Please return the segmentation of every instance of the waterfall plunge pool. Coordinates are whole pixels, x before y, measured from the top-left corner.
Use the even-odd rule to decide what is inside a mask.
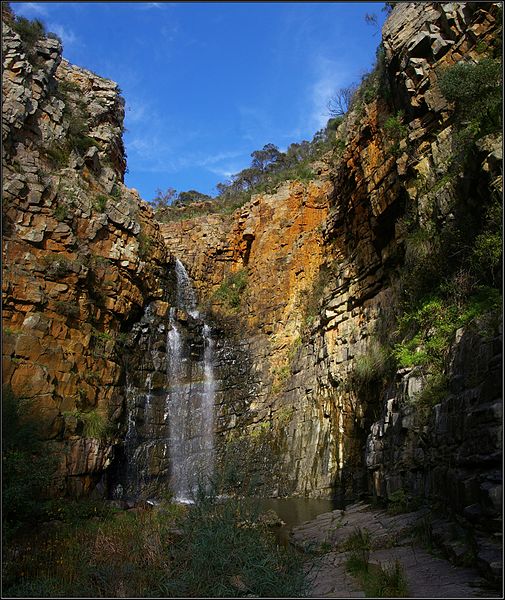
[[[287,546],[289,542],[289,534],[292,528],[312,520],[321,514],[335,510],[340,508],[333,499],[310,498],[300,497],[289,497],[285,498],[252,498],[251,501],[257,504],[259,513],[263,514],[272,509],[285,524],[280,526],[272,526],[271,529],[275,535],[278,545]]]
[[[291,529],[314,519],[321,514],[342,508],[335,500],[329,499],[298,497],[276,498],[268,498],[249,497],[239,499],[245,501],[250,508],[252,513],[259,517],[272,510],[285,523],[282,525],[273,525],[269,527],[274,535],[278,545],[285,546],[289,545],[289,536]],[[180,500],[174,499],[173,502],[179,504],[193,505],[195,501],[189,500]],[[238,499],[227,496],[220,496],[216,499],[220,502]]]

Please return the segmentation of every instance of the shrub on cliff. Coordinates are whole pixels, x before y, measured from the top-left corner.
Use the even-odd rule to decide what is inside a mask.
[[[241,270],[227,275],[218,289],[213,295],[213,299],[222,302],[225,307],[232,310],[237,310],[240,306],[243,293],[247,285],[247,270],[241,268]]]
[[[461,61],[446,70],[441,76],[439,82],[440,90],[447,100],[455,103],[457,118],[460,123],[470,127],[477,137],[481,137],[485,135],[502,129],[502,65],[500,60],[487,58],[475,63]]]
[[[28,49],[33,48],[37,41],[46,35],[46,30],[44,24],[38,19],[30,20],[21,16],[17,16],[12,24],[13,28],[20,37]]]

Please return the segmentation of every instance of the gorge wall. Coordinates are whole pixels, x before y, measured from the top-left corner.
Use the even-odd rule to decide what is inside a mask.
[[[466,221],[482,229],[488,207],[501,193],[501,134],[489,133],[467,143],[473,154],[454,167],[462,137],[455,106],[441,94],[439,81],[446,69],[462,60],[480,62],[502,34],[497,3],[399,3],[385,22],[378,70],[337,130],[335,148],[314,165],[312,181],[285,181],[271,194],[258,194],[232,214],[215,214],[158,224],[150,206],[123,184],[125,162],[122,141],[123,104],[116,84],[63,61],[58,40],[43,38],[30,50],[7,23],[4,27],[3,130],[4,199],[3,210],[3,382],[36,413],[47,447],[59,460],[55,492],[82,495],[96,488],[109,496],[125,478],[125,462],[131,440],[146,449],[141,485],[167,481],[171,464],[163,440],[148,446],[165,424],[164,403],[171,386],[166,367],[170,360],[167,339],[177,295],[174,256],[183,263],[193,283],[214,343],[215,407],[215,452],[224,490],[268,496],[302,495],[339,498],[342,502],[364,493],[386,498],[398,493],[438,500],[491,535],[500,529],[501,483],[501,322],[484,313],[455,327],[442,371],[431,372],[426,362],[391,365],[385,348],[403,341],[392,336],[401,321],[403,296],[429,242],[452,223]],[[196,373],[189,385],[201,378],[204,347],[202,321],[181,309],[175,315]],[[419,356],[435,334],[428,332],[412,351]],[[442,376],[447,385],[435,389]]]
[[[117,84],[62,60],[60,41],[43,37],[30,48],[5,21],[2,29],[3,57],[3,112],[2,116],[3,188],[3,384],[35,415],[42,437],[59,464],[52,492],[79,495],[90,492],[102,477],[112,458],[114,447],[124,435],[124,410],[125,378],[122,358],[125,337],[151,300],[164,300],[173,286],[167,264],[169,257],[150,206],[123,184],[125,162],[122,138],[124,106]]]
[[[401,271],[406,259],[406,214],[428,227],[431,213],[443,224],[478,198],[484,203],[501,189],[501,137],[489,136],[477,147],[473,170],[453,176],[450,167],[457,137],[453,107],[441,94],[437,80],[446,68],[461,60],[478,60],[483,47],[491,47],[499,29],[496,6],[404,3],[391,13],[383,29],[385,75],[390,87],[389,97],[378,97],[352,110],[336,135],[345,141],[345,150],[316,165],[317,177],[309,183],[286,182],[272,195],[259,194],[230,217],[216,214],[160,225],[167,247],[183,260],[201,295],[207,300],[217,323],[228,324],[227,332],[247,348],[247,366],[256,384],[246,410],[231,411],[225,398],[220,405],[222,460],[234,462],[229,453],[250,457],[256,488],[265,493],[352,496],[365,491],[385,497],[398,490],[448,500],[455,509],[495,515],[501,488],[497,471],[500,443],[499,388],[488,387],[499,380],[501,331],[494,329],[484,341],[475,333],[458,330],[457,340],[471,338],[485,356],[477,378],[470,383],[463,364],[455,360],[448,372],[450,393],[423,415],[408,398],[420,393],[428,378],[416,367],[400,369],[396,376],[359,381],[359,366],[371,356],[385,330],[395,326],[393,313],[402,287]],[[401,139],[395,139],[385,125],[388,118],[403,110]],[[487,447],[485,462],[471,453],[470,448]],[[453,439],[442,434],[440,428],[452,423]],[[243,289],[239,300],[229,297],[232,288]],[[461,354],[459,340],[452,352]]]

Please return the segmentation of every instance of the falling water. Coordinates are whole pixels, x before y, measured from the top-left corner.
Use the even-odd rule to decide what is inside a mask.
[[[167,397],[168,435],[169,450],[171,459],[171,487],[176,500],[183,502],[192,501],[199,487],[206,488],[212,475],[214,462],[213,436],[214,422],[214,404],[215,384],[213,362],[214,347],[210,327],[205,323],[196,307],[196,297],[185,268],[180,261],[176,258],[177,306],[171,309],[167,341],[169,358],[167,372],[170,389]],[[202,322],[202,335],[204,344],[203,363],[203,373],[200,365],[185,358],[184,340],[180,330],[180,326],[176,319],[176,309],[182,310]]]

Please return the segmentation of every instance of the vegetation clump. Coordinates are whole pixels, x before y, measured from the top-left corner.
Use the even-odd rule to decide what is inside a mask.
[[[476,63],[460,61],[442,73],[439,82],[440,90],[447,100],[455,103],[457,120],[460,125],[477,137],[481,137],[485,135],[502,129],[502,65],[500,60],[487,57]]]
[[[75,418],[78,423],[82,425],[82,432],[85,437],[97,439],[102,439],[106,437],[110,430],[110,424],[108,419],[96,409],[93,409],[89,411],[84,411],[77,409],[64,412],[63,415],[66,418]]]
[[[392,369],[391,357],[391,353],[389,349],[381,344],[376,340],[372,339],[365,353],[355,357],[351,378],[358,387],[364,386],[383,381],[390,373]]]
[[[224,279],[220,286],[213,294],[213,300],[220,302],[227,308],[234,311],[238,310],[241,304],[243,294],[247,286],[248,277],[248,273],[246,269],[242,269],[233,273],[229,273]]]
[[[61,521],[59,527],[31,540],[30,547],[17,548],[17,560],[7,560],[4,590],[12,597],[118,597],[231,597],[303,597],[305,582],[301,559],[294,551],[278,547],[265,527],[254,518],[254,512],[242,501],[218,502],[214,496],[206,497],[202,495],[191,508],[164,502],[157,510],[125,512],[81,502],[55,503],[51,508],[53,517]],[[13,549],[7,548],[9,559]]]
[[[40,440],[39,425],[30,412],[30,403],[14,396],[11,387],[4,386],[2,396],[2,518],[3,532],[7,540],[24,526],[35,523],[44,513],[47,499],[46,491],[56,464],[53,458],[47,451],[47,446],[43,446]]]
[[[273,193],[281,183],[288,180],[308,181],[314,178],[313,164],[329,153],[339,153],[342,149],[341,141],[337,136],[337,130],[342,121],[340,117],[328,119],[327,125],[316,133],[311,141],[304,140],[299,143],[292,143],[284,153],[272,143],[265,144],[264,148],[251,152],[251,165],[234,175],[228,181],[216,184],[217,194],[214,198],[194,190],[178,193],[173,188],[169,188],[164,192],[159,189],[152,203],[155,209],[157,219],[164,222],[184,220],[210,213],[229,214],[250,200],[252,194]]]
[[[344,547],[349,553],[346,563],[347,570],[361,583],[367,597],[405,597],[408,591],[403,567],[397,559],[392,565],[370,564],[369,560],[372,543],[370,532],[357,527],[355,531],[346,541]]]

